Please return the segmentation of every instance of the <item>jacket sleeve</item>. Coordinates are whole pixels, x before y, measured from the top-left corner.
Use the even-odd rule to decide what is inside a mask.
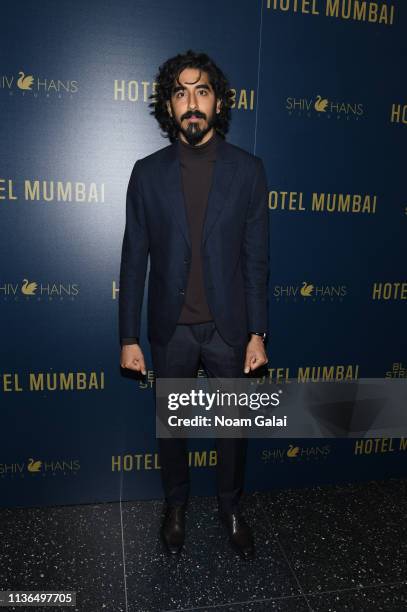
[[[139,167],[139,161],[137,161],[133,168],[128,185],[126,199],[126,219],[124,235],[122,245],[120,271],[119,304],[119,332],[120,342],[125,338],[136,338],[140,337],[141,314],[149,249],[148,229],[147,227],[144,206],[138,177]]]
[[[242,249],[243,265],[243,272],[245,287],[248,329],[252,331],[264,332],[268,333],[268,291],[269,269],[269,231],[268,208],[268,191],[266,175],[262,160],[256,156],[256,161],[254,177],[246,219]]]

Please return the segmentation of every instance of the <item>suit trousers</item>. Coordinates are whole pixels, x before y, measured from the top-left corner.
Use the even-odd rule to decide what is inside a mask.
[[[196,378],[201,362],[208,377],[225,378],[244,378],[244,364],[246,345],[232,346],[226,343],[220,335],[213,321],[195,324],[178,324],[169,342],[165,345],[151,342],[151,354],[156,377],[171,378]],[[216,471],[218,505],[221,511],[228,512],[236,511],[243,491],[248,438],[216,438],[217,462]],[[190,487],[187,442],[187,438],[158,438],[158,449],[160,458],[162,482],[166,501],[170,504],[182,504],[187,502]]]

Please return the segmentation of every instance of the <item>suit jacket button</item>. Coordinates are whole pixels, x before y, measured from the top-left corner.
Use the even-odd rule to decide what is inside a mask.
[[[180,289],[179,293],[180,295],[184,295],[185,294],[185,290],[184,289]]]
[[[184,261],[185,264],[189,264],[189,261],[191,261],[187,258],[185,258]]]

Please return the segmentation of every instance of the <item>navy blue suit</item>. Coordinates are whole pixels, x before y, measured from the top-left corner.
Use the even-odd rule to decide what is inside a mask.
[[[233,378],[242,376],[249,331],[267,332],[268,236],[267,189],[263,164],[261,159],[219,138],[202,234],[201,251],[203,279],[206,297],[213,320],[194,324],[178,324],[187,286],[191,254],[191,243],[183,191],[178,142],[135,163],[127,191],[126,222],[121,261],[119,309],[120,338],[131,340],[140,336],[140,318],[148,256],[150,252],[150,267],[148,305],[148,333],[154,370],[157,377],[195,378],[201,362],[209,377]],[[237,511],[243,490],[247,443],[247,438],[226,438],[216,437],[218,497],[219,507],[226,512]],[[162,480],[165,496],[168,504],[185,504],[188,498],[190,487],[186,438],[158,438]]]
[[[217,329],[225,342],[236,347],[245,342],[250,331],[268,332],[268,324],[268,195],[266,177],[261,159],[220,138],[203,229],[201,250],[204,281],[207,301]],[[148,338],[155,343],[166,344],[174,333],[181,311],[188,279],[191,246],[182,188],[182,180],[176,142],[136,162],[132,171],[128,187],[126,205],[126,225],[123,241],[120,274],[119,317],[120,338],[140,337],[140,321],[148,256],[150,253],[150,266],[148,300]]]

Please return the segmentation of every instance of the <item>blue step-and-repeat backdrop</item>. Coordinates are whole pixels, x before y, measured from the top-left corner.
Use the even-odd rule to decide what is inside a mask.
[[[13,0],[2,3],[0,90],[1,132],[0,213],[1,402],[0,503],[5,506],[60,504],[162,497],[155,431],[154,379],[144,317],[142,343],[149,364],[145,383],[120,369],[118,327],[119,264],[125,217],[125,194],[133,162],[167,145],[147,107],[159,65],[172,56],[190,48],[210,54],[228,76],[235,95],[229,141],[263,158],[268,177],[271,242],[269,377],[274,380],[293,378],[303,381],[407,376],[406,312],[407,298],[406,252],[407,8],[405,0],[209,0],[192,4],[186,0],[86,0],[82,2]],[[407,439],[309,439],[251,440],[247,468],[247,491],[406,475]],[[213,441],[190,439],[192,494],[215,494],[216,459]]]

